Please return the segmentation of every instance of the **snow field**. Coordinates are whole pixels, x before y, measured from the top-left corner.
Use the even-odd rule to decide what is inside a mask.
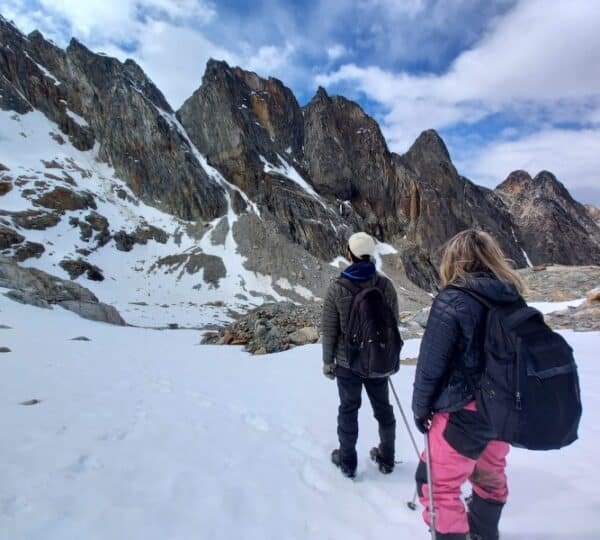
[[[250,291],[281,300],[285,299],[273,289],[272,277],[246,270],[232,233],[232,226],[237,218],[230,205],[227,215],[210,223],[202,239],[198,240],[186,233],[188,223],[136,200],[135,196],[109,165],[97,160],[98,147],[88,152],[80,152],[68,142],[60,145],[49,133],[60,133],[59,128],[38,111],[22,115],[0,110],[0,163],[8,167],[10,176],[34,176],[48,183],[48,191],[58,185],[77,191],[90,191],[98,204],[97,212],[108,219],[111,231],[124,230],[131,233],[139,226],[150,224],[162,229],[171,235],[166,245],[151,240],[145,245],[136,244],[130,252],[117,251],[113,241],[89,255],[86,260],[102,269],[105,281],[96,282],[80,277],[76,281],[92,291],[104,302],[115,305],[128,323],[144,326],[166,326],[171,323],[187,326],[198,327],[229,320],[227,309],[214,305],[221,302],[236,310],[246,310],[262,303],[262,298],[250,295]],[[68,275],[58,264],[65,257],[76,259],[80,257],[76,250],[89,248],[94,242],[81,241],[79,228],[69,225],[69,218],[75,217],[83,220],[90,210],[68,212],[57,226],[42,230],[17,230],[30,241],[40,243],[47,249],[40,259],[28,259],[23,266],[35,267],[66,279]],[[228,272],[217,289],[203,280],[203,271],[190,275],[182,268],[152,268],[156,261],[166,256],[188,253],[198,249],[221,258]],[[247,202],[251,210],[260,217],[259,209],[237,188],[226,181],[195,148],[174,116],[157,109],[187,141],[200,166],[225,190],[228,199],[231,190],[237,190]],[[15,186],[12,191],[2,197],[1,205],[4,210],[21,211],[32,209],[32,202],[21,196],[24,187]],[[48,172],[60,177],[63,169],[46,169],[41,160],[58,162],[77,182],[76,188],[60,181],[43,177]],[[213,245],[210,235],[222,218],[227,220],[229,230],[224,244]],[[296,293],[306,296],[313,294],[308,290],[290,286]],[[125,191],[131,199],[120,199],[116,193],[117,189]],[[180,233],[180,243],[175,242],[174,233]],[[244,294],[248,300],[237,299],[236,294]]]
[[[0,444],[0,538],[5,539],[237,539],[250,540],[311,539],[428,539],[419,512],[410,512],[404,503],[413,496],[416,458],[398,413],[397,459],[402,460],[392,475],[382,476],[368,459],[368,449],[377,442],[376,426],[366,395],[360,417],[359,468],[357,481],[346,480],[329,462],[330,450],[336,446],[337,385],[321,375],[320,345],[307,346],[276,355],[252,357],[235,347],[198,346],[200,334],[192,331],[162,331],[114,327],[85,320],[58,308],[46,310],[16,304],[0,296],[0,323],[12,328],[0,330],[0,344],[13,350],[0,356],[0,421],[4,429]],[[577,351],[585,404],[580,441],[560,452],[538,453],[513,450],[509,458],[510,497],[502,523],[503,540],[598,539],[600,531],[596,518],[600,504],[600,456],[596,450],[600,436],[600,368],[593,352],[600,342],[600,333],[564,333]],[[393,379],[408,417],[414,368],[404,366]],[[403,355],[415,356],[419,340],[408,340]],[[19,404],[32,398],[42,401],[30,407]],[[91,342],[70,341],[84,334]]]

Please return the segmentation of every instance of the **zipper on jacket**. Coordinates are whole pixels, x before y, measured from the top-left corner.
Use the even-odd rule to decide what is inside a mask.
[[[519,345],[517,345],[516,356],[516,386],[517,388],[515,400],[515,404],[516,410],[521,411],[522,409],[521,392],[520,377],[521,379],[520,358],[518,349]]]

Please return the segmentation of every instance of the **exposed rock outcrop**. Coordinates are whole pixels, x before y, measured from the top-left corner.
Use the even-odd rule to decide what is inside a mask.
[[[10,259],[0,257],[0,286],[10,290],[4,294],[13,300],[23,303],[46,308],[57,305],[76,313],[84,318],[119,325],[125,325],[126,323],[114,307],[101,303],[92,292],[71,281],[63,280],[37,269],[23,268]]]
[[[552,265],[536,269],[524,269],[519,271],[526,283],[529,290],[526,296],[527,301],[542,302],[558,302],[579,299],[585,297],[588,292],[600,285],[600,266],[583,266],[577,267]]]
[[[588,213],[598,226],[600,227],[600,209],[594,205],[588,204],[584,205]]]
[[[520,242],[533,264],[560,264],[571,265],[600,264],[600,229],[583,205],[575,201],[564,186],[551,172],[543,171],[533,178],[526,171],[515,171],[501,184],[496,188],[496,192],[505,202],[513,215],[516,227],[516,233]]]
[[[559,329],[572,329],[576,331],[600,331],[600,289],[588,293],[586,301],[577,307],[571,307],[564,310],[551,313],[545,316],[546,321],[551,327]]]
[[[447,240],[462,230],[472,226],[491,232],[500,243],[508,257],[515,261],[518,268],[526,265],[525,259],[515,240],[512,230],[512,220],[510,214],[496,195],[490,190],[477,186],[467,179],[459,175],[451,160],[445,144],[435,131],[431,130],[422,133],[405,155],[400,160],[417,175],[418,179],[415,197],[419,200],[410,222],[410,237],[429,254],[437,263],[441,255],[441,248]]]
[[[306,341],[314,342],[315,332],[318,327],[320,318],[320,305],[297,306],[291,303],[275,303],[273,304],[266,304],[248,313],[224,329],[219,332],[209,332],[204,335],[203,343],[211,344],[244,345],[246,350],[254,354],[262,354],[278,352],[287,349],[300,339],[300,334],[310,334],[311,339]]]
[[[589,212],[577,204],[549,172],[532,179],[516,173],[494,191],[477,186],[459,174],[442,139],[432,130],[423,132],[404,156],[391,153],[378,124],[358,104],[319,88],[312,100],[302,108],[284,83],[213,60],[209,61],[201,85],[175,114],[160,91],[133,60],[123,62],[91,51],[74,39],[64,51],[36,32],[23,36],[15,26],[0,17],[0,108],[17,112],[40,111],[58,126],[50,132],[54,144],[71,144],[110,165],[132,192],[113,185],[113,194],[135,205],[137,198],[190,222],[187,226],[200,230],[221,220],[211,233],[212,242],[223,245],[231,229],[246,269],[273,276],[273,289],[297,301],[319,295],[333,273],[326,264],[343,254],[348,235],[362,229],[398,250],[393,266],[418,285],[435,291],[442,245],[454,234],[470,226],[491,232],[518,267],[526,267],[526,252],[534,263],[598,264],[600,260],[600,232]],[[102,205],[84,190],[84,181],[96,174],[73,163],[68,166],[57,157],[45,156],[39,178],[29,172],[1,176],[0,197],[18,188],[24,198],[50,211],[0,212],[20,235],[23,229],[43,230],[56,225],[64,213],[87,244],[75,250],[81,255],[105,247],[114,238],[117,250],[128,251],[151,240],[166,244],[168,233],[149,224],[134,230],[123,224],[113,225],[93,209]],[[197,251],[167,264],[179,271],[201,271],[210,286],[217,286],[227,271],[222,260]],[[40,255],[40,244],[22,248],[20,257]],[[71,165],[82,175],[76,182],[67,171]]]
[[[75,280],[76,279],[85,273],[87,278],[88,279],[94,281],[104,281],[104,276],[100,268],[80,258],[77,260],[65,259],[60,263],[60,267],[64,269],[68,273],[71,280]]]
[[[223,187],[208,175],[196,158],[184,134],[178,129],[173,112],[161,93],[133,61],[120,62],[113,58],[93,53],[74,39],[65,51],[49,42],[37,31],[25,38],[12,24],[0,18],[0,107],[22,113],[35,109],[40,110],[58,125],[76,147],[83,150],[91,149],[96,140],[100,145],[100,158],[112,164],[120,177],[125,180],[136,194],[146,201],[185,219],[212,219],[224,213],[226,204]]]

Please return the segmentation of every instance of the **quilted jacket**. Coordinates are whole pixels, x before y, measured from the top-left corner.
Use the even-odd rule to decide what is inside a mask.
[[[446,288],[439,293],[433,303],[421,345],[414,383],[412,407],[415,417],[424,418],[431,412],[453,412],[461,409],[474,398],[463,369],[459,366],[461,359],[471,379],[477,381],[483,370],[483,348],[486,308],[474,298],[463,291],[453,288]],[[501,281],[490,273],[472,273],[464,287],[473,290],[495,303],[511,303],[523,301],[514,286]]]
[[[326,365],[333,362],[344,368],[349,368],[344,347],[344,338],[353,298],[352,294],[336,281],[330,284],[324,303],[321,322],[323,361]],[[397,321],[399,317],[399,310],[397,294],[393,284],[387,277],[375,274],[371,279],[355,283],[361,287],[373,287],[378,277],[381,276],[383,283],[383,291],[386,302],[391,308]]]

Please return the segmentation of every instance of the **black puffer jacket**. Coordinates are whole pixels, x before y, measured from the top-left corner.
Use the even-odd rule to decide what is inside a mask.
[[[474,398],[466,378],[459,365],[461,358],[473,380],[477,380],[483,370],[482,359],[486,309],[482,304],[461,290],[448,288],[441,291],[433,302],[426,329],[421,345],[415,377],[412,407],[415,417],[422,418],[435,411],[451,412],[459,410]],[[473,273],[465,287],[474,291],[495,303],[511,303],[522,300],[515,287],[499,280],[489,273]]]

